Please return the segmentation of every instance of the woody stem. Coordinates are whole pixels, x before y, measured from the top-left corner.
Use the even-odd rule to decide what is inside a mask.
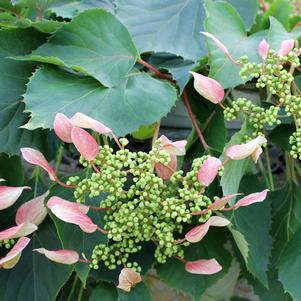
[[[202,144],[205,150],[208,150],[209,148],[208,144],[207,144],[199,127],[195,117],[192,111],[187,94],[185,88],[183,90],[182,96],[183,94],[184,101],[186,105],[188,113],[195,129]]]

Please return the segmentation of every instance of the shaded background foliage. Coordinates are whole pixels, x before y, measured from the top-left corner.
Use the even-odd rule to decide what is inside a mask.
[[[212,42],[205,40],[199,31],[208,31],[225,43],[234,59],[246,54],[253,61],[261,61],[256,50],[263,37],[267,39],[272,48],[277,49],[282,40],[300,37],[301,29],[295,25],[301,21],[300,14],[294,13],[294,3],[287,0],[269,1],[267,10],[255,0],[232,0],[224,1],[206,0],[154,0],[150,1],[130,0],[88,0],[72,1],[38,0],[0,0],[0,177],[7,179],[8,185],[22,185],[24,181],[24,168],[19,156],[21,147],[29,146],[39,149],[50,159],[55,159],[59,144],[51,129],[55,113],[62,112],[69,116],[79,111],[102,121],[120,135],[127,135],[137,148],[149,147],[149,140],[139,142],[130,135],[136,131],[136,137],[145,138],[153,134],[148,126],[164,117],[180,103],[182,92],[185,86],[194,113],[206,140],[215,155],[221,155],[226,145],[241,143],[248,130],[247,123],[231,138],[221,109],[209,103],[193,90],[188,70],[205,73],[221,82],[231,100],[238,93],[245,93],[239,71]],[[227,231],[219,229],[211,232],[202,243],[190,247],[187,252],[187,258],[216,257],[224,269],[214,276],[198,276],[185,273],[183,266],[174,260],[154,266],[152,250],[148,247],[136,261],[141,263],[146,280],[129,293],[117,290],[113,284],[117,281],[118,271],[110,271],[102,267],[97,271],[91,271],[87,265],[78,262],[73,268],[51,263],[46,258],[32,254],[32,248],[43,247],[51,249],[70,248],[89,254],[96,241],[103,239],[98,234],[88,235],[78,232],[76,228],[50,216],[32,237],[32,245],[27,248],[15,270],[0,271],[0,301],[43,300],[76,300],[79,295],[83,300],[132,301],[157,299],[154,281],[160,279],[177,292],[177,298],[192,298],[196,300],[245,300],[233,296],[238,280],[244,278],[252,287],[261,301],[301,300],[301,293],[298,275],[301,265],[301,190],[288,171],[282,186],[270,193],[268,201],[229,214],[232,224]],[[209,191],[213,195],[240,192],[251,193],[265,186],[253,163],[247,159],[229,163],[221,180]],[[34,179],[29,182],[34,192],[26,192],[15,206],[0,212],[0,227],[4,229],[11,223],[17,207],[35,194],[46,190],[45,179],[34,171]],[[271,130],[269,135],[270,143],[277,146],[283,154],[289,150],[288,133],[291,126],[290,121]],[[185,164],[205,153],[193,128],[189,134]],[[139,63],[140,57],[164,72],[168,72],[176,82],[174,85],[157,77]],[[50,193],[70,199],[68,192],[54,185]],[[75,156],[72,149],[67,149],[63,162],[67,165]],[[292,164],[291,159],[287,159],[285,164]],[[175,136],[181,133],[168,131]]]

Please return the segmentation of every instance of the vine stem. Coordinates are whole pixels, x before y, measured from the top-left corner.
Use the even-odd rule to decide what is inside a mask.
[[[155,74],[161,78],[167,79],[168,80],[174,83],[176,82],[168,75],[161,72],[153,66],[150,64],[141,59],[140,59],[138,60],[137,61],[137,62],[154,72]]]
[[[262,162],[262,158],[261,160],[260,156],[258,161],[260,170],[264,178],[266,183],[270,190],[271,187],[270,186],[269,179],[266,173],[266,171]]]
[[[188,113],[195,129],[202,144],[205,150],[208,150],[209,148],[208,144],[207,144],[199,127],[195,117],[192,111],[187,94],[187,93],[184,87],[183,92],[184,93],[182,93],[184,101],[186,105]]]
[[[268,174],[270,184],[270,188],[273,192],[275,188],[274,185],[273,177],[271,168],[271,164],[268,148],[267,146],[264,151],[265,152],[265,156],[267,164]]]
[[[197,133],[202,145],[206,151],[210,148],[209,147],[205,140],[201,131],[199,127],[195,117],[192,111],[189,101],[185,88],[184,88],[182,93],[187,109],[189,116]],[[170,76],[163,73],[158,70],[150,64],[141,59],[140,58],[137,62],[151,70],[158,76],[161,78],[165,79],[173,83],[175,83],[177,82],[170,77]]]
[[[61,144],[58,151],[56,159],[55,170],[55,175],[58,176],[59,171],[62,160],[63,155],[64,151],[64,147],[63,144]]]
[[[81,301],[83,296],[84,289],[83,284],[81,284],[80,291],[79,292],[77,301]]]
[[[67,301],[71,301],[72,299],[73,293],[74,293],[78,278],[75,274],[75,276],[74,281],[73,281],[71,289],[69,294],[68,297]]]
[[[152,139],[152,145],[153,147],[155,143],[158,138],[160,129],[160,122],[157,122],[156,125],[154,133]]]

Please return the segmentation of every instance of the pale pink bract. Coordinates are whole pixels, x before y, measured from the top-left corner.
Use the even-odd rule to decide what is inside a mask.
[[[203,164],[201,166],[198,172],[198,181],[203,185],[207,187],[213,182],[217,175],[219,170],[222,166],[222,162],[217,158],[210,156],[209,158],[205,160]]]
[[[219,103],[223,100],[224,96],[224,90],[220,83],[213,79],[202,75],[198,73],[194,72],[189,72],[193,75],[194,79],[194,87],[197,92],[202,96],[211,102],[215,104]]]
[[[286,40],[282,42],[280,47],[278,51],[278,55],[281,56],[287,56],[291,50],[293,50],[295,43],[296,42],[292,39],[288,39],[290,40]]]
[[[31,189],[31,188],[27,186],[17,187],[4,186],[0,186],[0,210],[6,209],[7,208],[11,206],[15,203],[22,193],[24,189]]]
[[[262,136],[258,136],[258,137],[244,144],[235,145],[231,146],[226,149],[226,156],[231,159],[234,160],[241,160],[246,158],[250,156],[252,156],[253,159],[255,163],[256,163],[259,157],[262,152],[262,148],[261,146],[267,142],[266,138]]]
[[[48,259],[54,262],[64,264],[68,264],[68,265],[76,263],[79,259],[79,255],[76,251],[72,250],[68,250],[66,249],[51,251],[53,250],[48,250],[44,248],[40,248],[32,250],[35,251],[46,256]]]
[[[81,207],[74,205],[70,202],[64,200],[58,197],[53,197],[48,200],[47,206],[52,212],[55,216],[63,221],[77,225],[81,228],[81,230],[87,233],[92,233],[96,231],[98,227],[92,221],[86,214],[84,210],[85,207]]]
[[[29,244],[30,240],[29,238],[25,237],[21,237],[16,243],[13,247],[6,255],[6,256],[0,259],[0,268],[9,269],[13,268],[18,262],[25,247]]]
[[[270,48],[270,46],[264,38],[260,43],[258,47],[258,52],[264,62],[267,59]]]
[[[230,221],[222,217],[216,216],[211,216],[206,223],[200,225],[195,227],[186,234],[185,237],[186,240],[192,243],[195,243],[201,241],[205,236],[208,232],[210,226],[221,227],[222,227],[226,226],[230,224]]]
[[[30,148],[21,148],[21,152],[23,157],[27,162],[40,167],[45,170],[48,174],[51,180],[56,181],[55,171],[54,170],[47,161],[43,154],[37,150]]]
[[[193,274],[208,275],[214,274],[217,273],[222,270],[222,268],[220,264],[214,259],[211,259],[207,260],[201,260],[191,261],[186,263],[185,266],[186,271]]]
[[[42,223],[42,222],[45,218],[47,215],[47,210],[44,204],[45,198],[48,196],[49,192],[48,190],[47,192],[25,203],[19,207],[17,211],[15,220],[17,225],[27,222],[31,223],[37,226]]]
[[[95,139],[86,131],[78,127],[73,127],[71,133],[72,142],[81,155],[87,160],[89,161],[93,161],[96,157],[97,156],[99,151],[99,147]]]
[[[57,136],[63,141],[67,143],[72,143],[71,135],[71,131],[73,127],[73,125],[68,117],[62,113],[57,113],[54,120],[54,130]]]

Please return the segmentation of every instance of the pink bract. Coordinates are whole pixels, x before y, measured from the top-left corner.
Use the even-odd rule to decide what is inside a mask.
[[[295,43],[296,42],[292,39],[288,39],[290,40],[286,40],[282,42],[279,50],[278,51],[278,55],[281,56],[287,56],[291,50],[293,50]]]
[[[96,157],[97,156],[99,151],[99,147],[95,139],[86,131],[82,129],[77,127],[73,127],[71,134],[72,141],[74,145],[79,152],[85,159],[89,161],[93,161]]]
[[[48,259],[57,263],[66,264],[70,265],[75,263],[78,262],[79,258],[79,254],[76,251],[72,250],[67,250],[65,249],[52,251],[44,248],[39,248],[32,250],[45,255]]]
[[[209,158],[204,161],[204,162],[201,166],[198,173],[198,180],[202,185],[207,186],[208,186],[213,182],[217,175],[219,170],[222,166],[222,162],[217,158],[210,156]]]
[[[187,262],[185,266],[186,271],[193,274],[208,275],[214,274],[217,273],[222,270],[222,268],[220,264],[214,259],[210,259],[208,260],[199,260]]]
[[[6,256],[0,259],[0,268],[9,269],[14,267],[18,262],[21,256],[23,249],[29,244],[30,240],[29,238],[25,237],[21,237],[13,247],[7,254]]]
[[[260,43],[258,47],[258,52],[264,62],[267,59],[270,48],[270,46],[264,38]]]
[[[21,148],[21,152],[24,159],[25,160],[29,163],[39,166],[43,169],[48,173],[51,180],[55,181],[56,179],[55,172],[54,170],[47,161],[43,154],[37,150],[30,148]]]
[[[63,141],[67,143],[72,143],[71,135],[71,131],[73,127],[73,125],[68,117],[62,113],[57,113],[59,114],[56,114],[54,122],[54,130],[57,136]]]
[[[217,104],[223,100],[224,96],[224,90],[222,86],[217,81],[213,79],[194,72],[189,72],[193,75],[194,79],[194,87],[197,92],[202,96],[208,100],[215,104]]]
[[[12,227],[0,232],[0,240],[2,240],[18,238],[29,235],[38,229],[37,226],[31,223],[26,222],[19,225]]]
[[[86,214],[81,207],[75,206],[77,205],[72,205],[72,203],[64,200],[57,197],[53,197],[48,200],[47,206],[52,212],[56,217],[68,223],[71,223],[79,226],[82,230],[83,231],[87,233],[92,233],[96,231],[98,227],[92,221]]]
[[[230,224],[230,221],[222,217],[216,216],[211,216],[206,223],[200,225],[195,227],[191,230],[185,235],[186,240],[192,243],[194,243],[198,242],[204,238],[208,231],[210,226],[222,227],[227,225]]]
[[[100,122],[82,113],[78,112],[71,117],[71,121],[73,125],[74,126],[87,129],[91,129],[99,133],[100,134],[107,134],[112,132],[112,130]]]
[[[262,150],[261,146],[267,142],[266,138],[262,136],[258,136],[258,137],[244,144],[235,145],[231,146],[226,149],[226,156],[231,159],[234,160],[241,160],[246,158],[250,156],[251,156],[256,163],[259,157],[262,152]]]
[[[18,187],[0,186],[0,210],[6,209],[7,208],[11,206],[15,203],[22,193],[24,189],[32,189],[28,186]]]
[[[48,196],[49,192],[48,190],[47,192],[25,203],[21,206],[18,209],[16,215],[16,224],[19,225],[23,223],[28,222],[33,224],[37,226],[42,223],[42,222],[45,218],[47,215],[47,210],[44,204],[45,198]]]

